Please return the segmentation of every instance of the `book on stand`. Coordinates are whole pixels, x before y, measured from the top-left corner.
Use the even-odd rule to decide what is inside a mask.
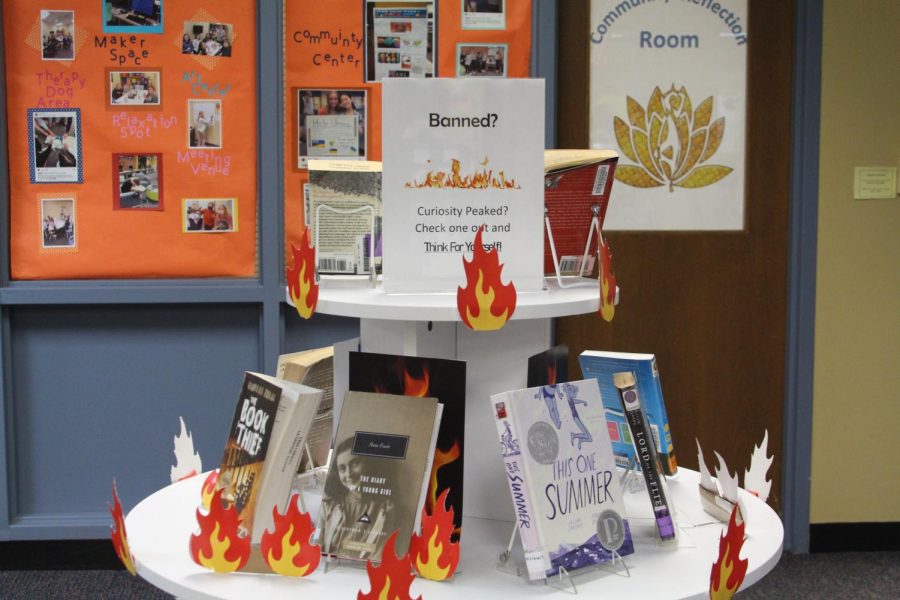
[[[349,391],[344,399],[328,471],[317,531],[323,553],[347,559],[379,561],[385,544],[392,533],[397,530],[396,551],[401,555],[407,551],[411,534],[418,529],[442,408],[436,399]]]
[[[334,367],[333,362],[334,350],[333,346],[280,355],[277,362],[276,377],[301,384],[323,391],[323,395],[305,443],[308,453],[304,452],[297,471],[303,473],[326,465],[329,451],[331,447],[334,416]]]
[[[322,391],[266,375],[246,372],[219,470],[217,487],[223,490],[222,499],[236,507],[241,524],[239,533],[250,536],[252,545],[258,544],[266,528],[273,529],[272,509],[277,506],[280,512],[284,512],[289,498],[292,481],[301,457],[306,437],[322,396]]]
[[[512,496],[518,529],[522,540],[529,578],[536,579],[556,574],[561,568],[568,572],[632,553],[634,549],[619,481],[607,431],[600,391],[595,380],[583,380],[511,391],[493,395],[491,400],[501,444],[505,472]]]
[[[594,217],[598,219],[598,225],[601,231],[610,198],[618,156],[613,150],[544,150],[544,196],[545,216],[551,230],[561,275],[591,274],[594,269],[596,250],[587,247]],[[548,234],[545,226],[544,237],[545,242],[544,273],[556,273]],[[598,237],[596,231],[591,239],[596,245]]]
[[[397,394],[411,396],[437,398],[443,408],[433,464],[430,474],[425,506],[429,514],[441,493],[448,488],[447,507],[454,509],[454,532],[450,538],[454,541],[459,541],[462,531],[463,503],[463,477],[464,467],[466,367],[465,361],[363,352],[351,352],[349,364],[349,389],[355,391]]]
[[[309,224],[317,254],[319,274],[371,275],[373,265],[377,273],[381,270],[382,188],[382,166],[380,162],[352,160],[310,160],[308,164],[309,174]]]
[[[616,372],[633,372],[640,393],[641,402],[661,463],[664,474],[671,476],[677,472],[677,462],[655,356],[650,354],[597,351],[585,351],[578,358],[584,378],[593,378],[597,380],[602,394],[614,452],[620,467],[627,468],[637,458],[630,429],[613,377]]]

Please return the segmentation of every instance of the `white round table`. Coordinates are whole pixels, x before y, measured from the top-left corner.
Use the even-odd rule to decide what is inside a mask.
[[[303,597],[345,599],[355,598],[358,591],[369,593],[370,587],[365,569],[343,563],[326,571],[324,559],[315,573],[299,579],[271,575],[243,573],[217,574],[196,565],[188,554],[189,539],[197,527],[195,513],[200,497],[203,475],[165,487],[142,501],[126,517],[126,530],[139,575],[160,589],[184,599],[230,599],[265,598],[269,600]],[[718,554],[719,537],[726,527],[705,513],[700,506],[696,472],[681,468],[677,477],[668,483],[680,531],[678,548],[664,547],[654,544],[650,505],[646,492],[626,494],[626,505],[635,543],[635,553],[624,557],[630,576],[621,569],[599,568],[577,573],[574,580],[579,593],[594,598],[707,598],[711,567]],[[434,582],[416,578],[411,587],[411,597],[432,600],[467,598],[518,598],[566,595],[553,586],[535,583],[497,569],[499,555],[505,550],[512,530],[512,522],[466,517],[459,572],[451,582]],[[783,525],[772,509],[744,490],[739,490],[747,511],[746,537],[740,556],[750,561],[742,588],[757,582],[775,566],[782,552]],[[513,511],[509,497],[505,496],[496,500]]]

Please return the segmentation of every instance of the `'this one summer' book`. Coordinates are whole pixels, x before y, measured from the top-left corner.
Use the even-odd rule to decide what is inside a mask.
[[[245,376],[221,464],[217,484],[223,491],[223,501],[233,503],[237,509],[243,533],[251,536],[251,544],[258,544],[266,528],[274,529],[272,511],[275,506],[283,514],[289,499],[292,480],[301,457],[306,437],[322,396],[322,391],[262,374],[247,372]]]
[[[610,435],[617,462],[622,467],[627,467],[631,461],[636,459],[632,438],[625,413],[613,380],[614,374],[622,372],[633,372],[640,393],[641,403],[655,442],[664,474],[671,476],[677,472],[677,462],[655,357],[653,354],[595,351],[585,351],[579,357],[583,377],[597,379],[603,397],[607,420],[610,424]]]
[[[583,380],[506,392],[492,396],[491,400],[500,439],[505,471],[512,495],[516,518],[524,548],[529,577],[535,579],[555,574],[561,567],[568,571],[611,560],[615,551],[619,556],[633,553],[634,549],[607,429],[600,392],[595,380]]]

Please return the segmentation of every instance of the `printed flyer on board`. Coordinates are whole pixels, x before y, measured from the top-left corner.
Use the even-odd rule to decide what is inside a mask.
[[[499,249],[503,283],[513,282],[518,292],[540,291],[543,281],[543,205],[544,81],[535,79],[493,80],[457,79],[414,80],[384,80],[383,85],[383,154],[384,240],[384,290],[389,293],[420,292],[454,292],[465,283],[463,257],[470,261],[477,229],[484,224],[483,242],[487,250]]]

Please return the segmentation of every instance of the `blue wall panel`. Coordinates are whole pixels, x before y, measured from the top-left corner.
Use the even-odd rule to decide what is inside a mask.
[[[283,353],[295,352],[322,347],[359,336],[359,319],[354,318],[315,314],[308,320],[303,320],[292,306],[286,304],[283,309],[285,326],[284,330]]]

